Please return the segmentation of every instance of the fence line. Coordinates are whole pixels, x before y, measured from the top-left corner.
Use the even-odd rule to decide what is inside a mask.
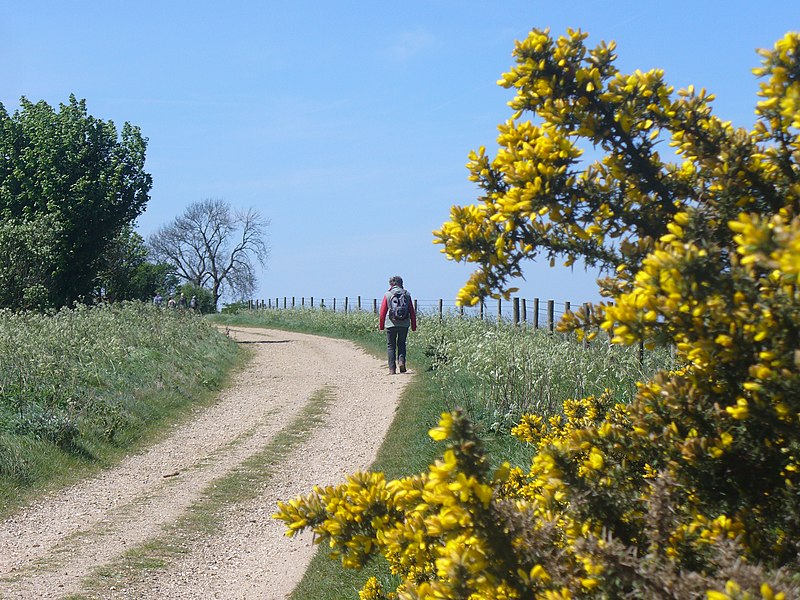
[[[543,302],[537,297],[530,300],[513,296],[508,307],[508,302],[501,299],[484,301],[472,307],[457,306],[454,301],[436,300],[414,300],[415,311],[422,316],[437,316],[441,318],[446,314],[455,314],[482,319],[487,319],[491,313],[489,307],[496,306],[496,321],[501,322],[510,322],[516,324],[530,324],[537,329],[544,323],[550,332],[554,331],[556,322],[567,312],[571,310],[572,303],[568,301],[560,302],[550,299]],[[300,297],[278,297],[248,301],[248,308],[253,310],[310,308],[337,312],[360,312],[368,310],[378,315],[379,298],[346,297],[339,298]]]

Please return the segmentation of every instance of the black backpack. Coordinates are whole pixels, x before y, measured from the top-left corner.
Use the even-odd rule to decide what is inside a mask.
[[[398,290],[393,293],[390,299],[388,312],[389,318],[393,321],[402,321],[408,319],[410,315],[408,295],[405,290]]]

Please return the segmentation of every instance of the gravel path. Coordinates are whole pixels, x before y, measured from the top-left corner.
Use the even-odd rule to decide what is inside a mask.
[[[343,475],[368,468],[391,422],[399,396],[409,376],[386,376],[386,364],[348,342],[313,336],[262,329],[229,328],[230,335],[254,348],[254,356],[212,407],[198,411],[190,421],[176,428],[162,441],[96,477],[52,495],[5,520],[0,527],[0,599],[62,598],[72,595],[103,598],[252,599],[284,599],[299,581],[315,549],[308,536],[285,538],[282,524],[270,518],[278,502],[307,492],[316,484],[326,485],[343,481]],[[85,578],[119,562],[120,555],[160,537],[222,476],[235,472],[243,462],[269,445],[280,430],[295,420],[312,397],[324,388],[332,395],[321,424],[311,429],[301,442],[282,454],[256,500],[226,505],[214,535],[195,536],[180,556],[170,558],[165,568],[136,568],[131,576],[104,589],[85,589]]]

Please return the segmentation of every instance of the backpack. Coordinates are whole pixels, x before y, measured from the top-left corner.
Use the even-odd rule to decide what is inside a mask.
[[[398,290],[392,294],[389,304],[388,314],[391,321],[402,321],[408,319],[410,315],[408,296],[405,290]]]

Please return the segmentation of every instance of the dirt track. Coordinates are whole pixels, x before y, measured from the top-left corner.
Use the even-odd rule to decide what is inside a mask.
[[[53,495],[2,522],[0,526],[0,599],[62,598],[71,595],[105,598],[252,599],[284,599],[299,581],[314,550],[308,537],[285,538],[281,524],[270,518],[277,502],[309,491],[314,484],[339,483],[347,473],[368,468],[391,421],[400,394],[409,376],[387,376],[385,362],[366,354],[349,342],[270,330],[230,328],[230,335],[254,348],[254,358],[221,395],[219,402],[201,411],[159,443],[97,477]],[[131,578],[91,591],[85,587],[86,577],[116,563],[121,555],[159,537],[191,509],[192,505],[222,477],[236,470],[247,459],[267,447],[281,429],[294,420],[316,392],[324,388],[333,393],[323,420],[275,466],[258,499],[226,506],[215,534],[195,537],[180,556],[170,558],[165,568],[134,569]]]

